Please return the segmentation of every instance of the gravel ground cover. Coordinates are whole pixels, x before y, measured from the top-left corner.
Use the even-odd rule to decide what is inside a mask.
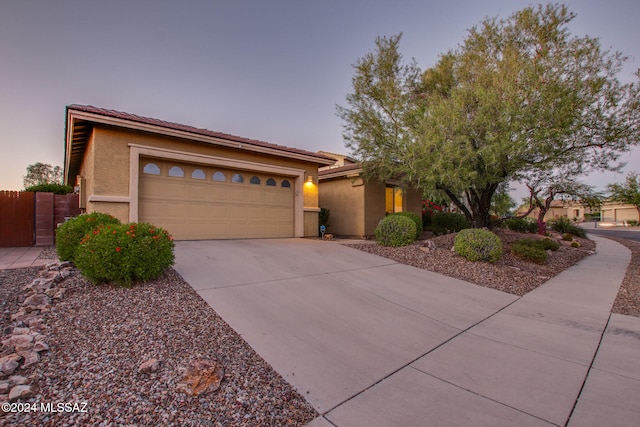
[[[86,403],[86,413],[20,413],[0,414],[0,426],[303,426],[318,415],[315,410],[232,330],[192,289],[173,269],[169,269],[159,279],[127,289],[111,285],[97,286],[90,284],[76,271],[63,282],[66,291],[62,299],[54,302],[45,318],[45,334],[50,351],[42,353],[41,362],[15,373],[28,378],[36,393],[24,402],[49,403]],[[193,398],[175,389],[189,363],[198,359],[217,359],[226,370],[220,389],[210,394]],[[0,271],[1,330],[4,336],[13,330],[10,317],[21,305],[21,290],[38,275],[39,268]],[[159,359],[162,363],[158,372],[144,374],[137,372],[141,363],[151,358]]]
[[[631,252],[632,256],[623,282],[613,306],[612,312],[616,313],[640,317],[640,242],[637,242],[625,239],[610,237],[606,237],[625,245]]]
[[[424,233],[421,239],[408,246],[394,248],[381,246],[375,243],[362,243],[346,245],[374,254],[395,260],[397,262],[413,266],[470,282],[479,285],[521,296],[529,292],[567,268],[595,252],[595,242],[587,239],[575,238],[580,244],[580,248],[572,248],[557,235],[552,235],[562,245],[558,251],[551,252],[547,261],[543,264],[537,264],[520,259],[510,254],[510,246],[513,241],[525,238],[540,238],[535,235],[518,233],[507,230],[497,231],[503,245],[503,258],[496,263],[478,262],[471,262],[453,252],[452,249],[456,233],[435,237],[429,233]],[[420,250],[429,240],[436,247],[427,252]]]

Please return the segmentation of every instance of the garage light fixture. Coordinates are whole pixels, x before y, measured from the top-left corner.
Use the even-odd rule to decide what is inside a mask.
[[[313,183],[313,178],[310,174],[307,178],[307,182],[309,183]]]

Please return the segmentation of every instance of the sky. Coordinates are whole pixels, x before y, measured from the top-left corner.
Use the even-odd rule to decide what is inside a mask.
[[[22,190],[26,166],[39,162],[64,166],[65,106],[72,104],[91,105],[313,151],[322,150],[348,154],[342,136],[343,124],[336,114],[336,105],[346,106],[345,97],[352,89],[353,63],[374,49],[375,37],[404,33],[400,47],[405,60],[414,58],[423,70],[435,65],[440,55],[462,43],[469,29],[487,17],[505,17],[536,2],[515,0],[395,0],[391,1],[337,0],[180,0],[0,0],[0,190]],[[573,35],[599,37],[603,47],[623,52],[629,59],[620,79],[629,82],[640,65],[640,3],[636,0],[568,0],[564,2],[577,16],[569,27]],[[629,162],[623,173],[590,174],[584,181],[601,189],[609,182],[622,182],[627,171],[640,171],[640,147],[624,157]]]

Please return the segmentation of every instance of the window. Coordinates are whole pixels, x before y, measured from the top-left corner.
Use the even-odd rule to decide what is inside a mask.
[[[242,175],[238,174],[234,174],[232,177],[231,181],[234,183],[243,183],[244,181],[244,179]]]
[[[143,171],[143,173],[146,174],[156,175],[160,175],[160,168],[154,163],[148,163],[144,166]]]
[[[281,187],[286,188],[290,188],[291,186],[290,181],[289,181],[285,179],[285,180],[282,181],[281,186]]]
[[[212,179],[214,181],[218,181],[222,182],[226,181],[226,177],[225,177],[224,173],[220,172],[221,171],[217,171],[213,174]]]
[[[171,177],[184,177],[184,171],[181,167],[177,166],[172,166],[169,170],[168,175]]]
[[[389,214],[403,211],[403,198],[402,189],[398,187],[394,186],[387,186],[385,190],[385,213]]]
[[[274,178],[268,178],[266,182],[266,186],[276,186],[276,182]]]
[[[259,185],[261,184],[261,181],[259,177],[257,176],[252,176],[250,179],[250,184]]]
[[[194,179],[205,179],[205,174],[203,170],[201,169],[196,169],[192,171],[191,177]]]

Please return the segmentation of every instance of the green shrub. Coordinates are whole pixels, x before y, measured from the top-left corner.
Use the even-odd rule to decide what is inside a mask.
[[[464,229],[459,232],[455,238],[454,243],[454,250],[460,255],[471,261],[483,261],[496,262],[502,257],[502,245],[499,237],[495,234],[487,230],[481,229]]]
[[[416,232],[416,226],[414,222],[406,216],[392,215],[388,215],[380,221],[375,231],[376,239],[382,246],[404,246],[409,244],[415,240]]]
[[[408,218],[414,222],[416,226],[416,235],[414,240],[419,238],[422,234],[423,230],[422,219],[419,215],[413,212],[399,212],[392,214],[394,215],[403,216]]]
[[[559,218],[555,219],[548,222],[549,227],[553,230],[560,233],[569,233],[573,235],[578,237],[585,238],[586,234],[585,230],[581,228],[568,218],[564,217]]]
[[[432,217],[432,230],[435,235],[442,235],[461,231],[461,230],[470,228],[470,225],[465,216],[461,214],[442,212],[437,212]]]
[[[94,213],[80,215],[61,224],[56,231],[56,249],[59,260],[75,262],[75,257],[81,241],[84,237],[94,229],[102,225],[113,224],[121,224],[118,219],[110,215],[103,213],[96,212]]]
[[[505,221],[504,222],[507,228],[510,230],[523,233],[535,233],[538,231],[538,227],[537,223],[529,219],[525,218],[513,218]]]
[[[524,259],[539,263],[543,263],[548,257],[546,250],[556,251],[560,248],[560,244],[555,240],[548,238],[543,239],[522,239],[514,242],[511,247],[511,253],[514,255]]]
[[[560,248],[560,244],[556,241],[552,239],[548,238],[545,238],[541,240],[533,240],[533,246],[538,245],[544,250],[549,250],[556,251]]]
[[[577,248],[580,247],[580,243],[577,241],[572,241],[571,243],[571,247]]]
[[[569,233],[564,233],[562,236],[562,240],[565,241],[569,241],[569,242],[573,240],[573,235]]]
[[[76,258],[76,265],[85,277],[94,283],[113,282],[123,286],[128,286],[137,281],[149,281],[159,276],[163,271],[174,263],[174,244],[173,239],[166,230],[147,223],[102,225],[85,236],[82,240]]]
[[[47,184],[41,184],[35,185],[25,188],[25,191],[32,192],[50,192],[56,194],[63,195],[68,194],[73,192],[73,187],[66,185],[59,184],[53,183],[49,183]]]
[[[542,264],[547,260],[548,256],[546,251],[539,245],[532,244],[535,240],[528,239],[524,239],[513,242],[511,246],[511,252],[514,256],[537,263]]]
[[[630,226],[638,226],[639,222],[636,220],[628,220],[627,223]]]

